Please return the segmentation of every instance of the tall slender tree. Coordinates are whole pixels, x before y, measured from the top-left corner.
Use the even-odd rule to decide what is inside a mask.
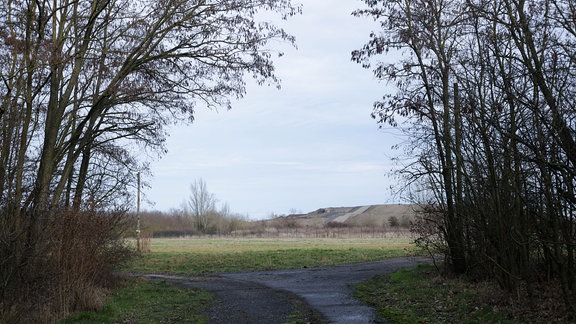
[[[389,1],[385,3],[374,1],[366,1],[370,9],[355,11],[356,16],[372,16],[381,21],[384,33],[371,33],[371,40],[362,49],[352,52],[352,59],[370,68],[370,58],[393,50],[405,55],[401,62],[388,64],[377,63],[374,72],[377,77],[395,82],[399,90],[398,94],[388,96],[375,104],[373,116],[381,123],[396,124],[395,115],[425,119],[429,124],[435,149],[435,169],[428,171],[441,174],[440,186],[443,197],[440,201],[445,213],[446,237],[453,267],[456,272],[463,273],[467,269],[462,228],[455,204],[455,168],[454,159],[456,147],[452,138],[454,130],[453,70],[454,60],[460,38],[464,31],[461,22],[466,18],[459,6],[459,1]]]

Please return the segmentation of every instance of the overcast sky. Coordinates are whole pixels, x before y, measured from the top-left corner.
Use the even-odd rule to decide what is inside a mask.
[[[196,179],[204,179],[210,192],[222,202],[228,203],[231,211],[257,219],[269,217],[272,213],[287,214],[292,211],[307,212],[326,207],[353,206],[398,202],[398,198],[391,195],[389,172],[393,167],[390,157],[398,154],[390,148],[401,140],[389,129],[379,130],[375,121],[370,118],[373,103],[389,90],[386,85],[374,79],[371,72],[350,61],[350,52],[361,47],[368,39],[369,33],[378,27],[370,19],[351,17],[352,10],[364,7],[361,0],[301,0],[304,14],[279,24],[296,37],[298,50],[282,45],[285,55],[277,60],[277,74],[282,80],[282,88],[260,87],[249,83],[247,95],[242,100],[234,101],[232,111],[199,111],[192,126],[173,128],[167,144],[168,154],[151,165],[154,176],[150,181],[151,187],[144,191],[147,199],[155,203],[144,205],[144,209],[166,211],[179,207],[190,193],[190,184]]]

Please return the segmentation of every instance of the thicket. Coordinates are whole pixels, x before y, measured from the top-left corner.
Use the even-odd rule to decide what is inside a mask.
[[[536,282],[559,281],[565,305],[573,312],[576,307],[576,143],[576,19],[576,6],[569,0],[475,0],[379,1],[365,0],[368,8],[356,11],[355,15],[371,17],[380,23],[381,29],[372,33],[370,41],[361,49],[352,53],[353,60],[374,71],[375,76],[394,85],[396,89],[375,103],[373,116],[379,123],[400,126],[410,138],[405,147],[413,162],[403,166],[400,173],[404,178],[409,199],[420,203],[428,210],[413,227],[421,236],[420,242],[443,253],[451,271],[495,280],[508,291],[533,297],[537,295]],[[386,54],[395,58],[375,61]]]
[[[250,222],[242,217],[235,215],[226,215],[214,211],[207,214],[205,220],[205,224],[200,231],[196,217],[189,215],[183,211],[175,210],[168,212],[153,211],[143,212],[140,215],[142,230],[148,235],[152,237],[178,237],[194,235],[228,235],[236,231],[242,230],[251,227]]]
[[[197,218],[186,213],[182,210],[173,210],[169,212],[149,211],[140,213],[141,226],[143,237],[149,238],[198,236],[261,237],[291,237],[314,238],[345,237],[387,237],[410,236],[409,229],[410,220],[414,219],[412,215],[392,216],[388,218],[382,217],[374,217],[361,221],[357,220],[348,223],[334,222],[325,223],[325,219],[319,218],[313,221],[302,215],[279,216],[273,215],[271,219],[253,221],[237,215],[231,214],[210,213],[206,219],[208,225],[204,231],[198,230]],[[135,221],[137,215],[132,215],[132,220],[131,228],[136,228]],[[136,233],[130,230],[127,235],[134,237]]]
[[[21,224],[6,222],[6,216],[0,219],[0,287],[0,323],[28,323],[51,322],[77,310],[93,310],[102,306],[106,296],[107,289],[116,284],[114,270],[134,253],[134,249],[125,243],[123,236],[128,227],[128,220],[123,212],[75,212],[62,210],[54,211],[50,218],[43,219],[41,226],[37,226],[33,233],[22,234]]]

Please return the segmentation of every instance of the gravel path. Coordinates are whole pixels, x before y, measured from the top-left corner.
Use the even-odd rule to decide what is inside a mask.
[[[353,297],[352,285],[369,279],[377,275],[392,272],[400,269],[413,267],[420,263],[429,263],[430,259],[419,257],[404,257],[371,262],[329,267],[289,270],[248,272],[218,274],[205,277],[192,277],[151,275],[147,277],[169,280],[180,286],[206,289],[214,294],[216,301],[208,313],[212,323],[238,323],[263,324],[286,323],[296,312],[307,319],[309,323],[377,323],[376,315],[373,309]]]

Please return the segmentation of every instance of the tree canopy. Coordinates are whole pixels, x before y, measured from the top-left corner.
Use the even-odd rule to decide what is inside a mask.
[[[143,148],[162,152],[165,135],[164,126],[177,121],[192,120],[197,107],[230,107],[230,99],[241,97],[245,94],[245,76],[253,77],[259,84],[280,84],[274,73],[273,59],[275,54],[266,45],[272,38],[294,43],[294,38],[278,27],[256,18],[261,11],[276,12],[284,17],[296,14],[301,10],[286,0],[196,0],[131,1],[123,0],[45,0],[39,1],[11,0],[0,3],[0,79],[0,110],[3,133],[0,139],[2,167],[0,171],[0,191],[3,207],[22,206],[26,209],[44,210],[54,206],[108,206],[127,193],[127,184],[134,179],[134,170],[144,168],[129,150],[137,145]]]

